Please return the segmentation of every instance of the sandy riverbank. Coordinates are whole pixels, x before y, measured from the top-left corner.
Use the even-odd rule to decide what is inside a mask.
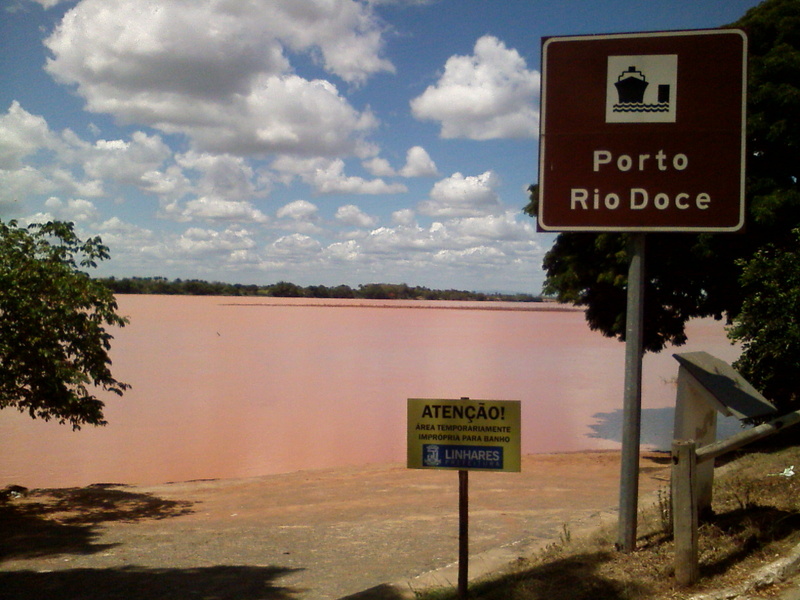
[[[62,490],[37,490],[0,508],[0,597],[7,599],[51,599],[168,598],[178,600],[202,597],[236,600],[321,600],[339,598],[383,583],[414,578],[455,562],[458,549],[458,488],[456,472],[407,470],[403,465],[393,464],[312,471],[245,479],[183,482],[146,487],[104,486]],[[558,538],[565,524],[574,531],[594,525],[618,505],[619,455],[616,451],[523,456],[522,473],[472,473],[470,479],[470,549],[473,556],[504,546],[521,555]],[[641,461],[641,494],[667,486],[668,464],[666,455],[646,454]]]

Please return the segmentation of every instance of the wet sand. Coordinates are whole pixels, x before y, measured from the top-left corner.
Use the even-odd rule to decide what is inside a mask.
[[[391,582],[412,588],[455,581],[451,567],[458,555],[458,476],[456,471],[409,470],[399,464],[307,471],[245,479],[194,481],[145,487],[109,486],[33,492],[27,497],[9,501],[1,514],[0,597],[11,600],[46,597],[51,600],[129,598],[212,598],[226,600],[331,600]],[[470,538],[471,574],[492,569],[558,539],[565,525],[574,533],[614,518],[619,486],[619,453],[608,451],[523,456],[522,473],[470,473]],[[668,485],[668,457],[663,454],[645,454],[641,462],[640,497]]]

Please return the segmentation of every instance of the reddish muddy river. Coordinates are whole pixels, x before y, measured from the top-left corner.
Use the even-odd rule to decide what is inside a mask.
[[[618,419],[622,405],[624,345],[589,330],[581,312],[543,304],[362,301],[219,297],[119,296],[120,313],[130,317],[131,325],[116,331],[112,351],[114,376],[133,385],[123,398],[107,395],[107,426],[74,432],[67,426],[35,421],[10,409],[0,411],[0,486],[11,483],[32,487],[85,485],[100,482],[150,484],[191,479],[245,477],[307,469],[405,460],[406,400],[410,397],[521,400],[523,429],[522,452],[536,453],[619,448]],[[739,353],[727,340],[721,322],[703,320],[690,323],[688,345],[645,357],[643,391],[643,443],[656,443],[653,436],[668,436],[678,366],[671,353],[704,350],[729,362]]]

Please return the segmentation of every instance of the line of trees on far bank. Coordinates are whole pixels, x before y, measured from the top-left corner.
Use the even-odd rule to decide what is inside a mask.
[[[367,299],[429,300],[493,301],[532,302],[542,301],[542,297],[521,293],[510,294],[502,293],[488,293],[449,289],[445,290],[437,290],[419,286],[410,286],[404,283],[399,284],[381,283],[362,284],[355,288],[345,285],[330,287],[322,285],[301,286],[287,281],[281,281],[268,285],[242,284],[233,284],[192,279],[187,280],[177,279],[171,280],[161,277],[145,277],[120,278],[111,277],[98,280],[116,294],[187,295],[244,296]]]

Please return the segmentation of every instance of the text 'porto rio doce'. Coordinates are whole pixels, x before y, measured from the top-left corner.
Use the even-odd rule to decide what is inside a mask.
[[[712,200],[710,194],[705,192],[693,193],[679,192],[672,196],[664,192],[637,187],[632,187],[625,191],[607,191],[596,188],[570,188],[570,210],[617,210],[625,203],[630,210],[643,210],[651,204],[658,210],[708,210]],[[681,172],[686,170],[690,165],[689,157],[684,153],[666,154],[663,150],[647,153],[614,155],[611,151],[600,149],[593,151],[592,162],[592,170],[596,173],[615,169],[619,173],[656,171],[665,172],[670,171]]]

